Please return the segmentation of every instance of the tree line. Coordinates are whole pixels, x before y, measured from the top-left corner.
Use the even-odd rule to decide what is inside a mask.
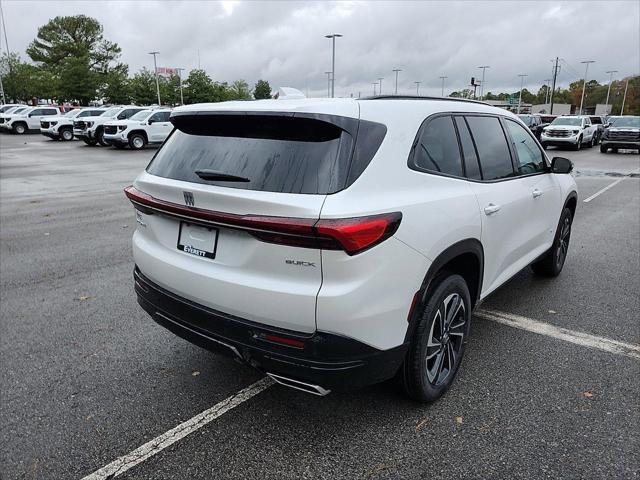
[[[37,35],[25,51],[32,62],[24,62],[16,52],[4,53],[0,58],[0,72],[6,100],[16,102],[29,102],[35,99],[54,99],[60,102],[76,102],[82,105],[87,105],[94,100],[101,99],[108,103],[149,105],[157,103],[155,72],[144,68],[130,76],[128,65],[120,62],[121,48],[115,43],[104,38],[102,25],[96,20],[84,15],[56,17],[38,29]],[[214,81],[203,69],[193,69],[182,81],[182,93],[185,103],[212,102],[271,98],[271,88],[267,81],[259,80],[252,90],[245,80],[237,80],[231,83]],[[181,103],[180,78],[176,75],[158,77],[161,100],[164,105],[176,105]]]
[[[633,76],[626,79],[612,81],[609,97],[609,102],[612,106],[612,114],[620,114],[627,80],[629,82],[625,101],[624,114],[640,115],[640,76]],[[598,104],[606,104],[608,84],[601,84],[595,80],[589,80],[585,86],[584,107],[594,107]],[[583,87],[583,80],[571,82],[567,89],[557,88],[554,94],[554,103],[580,105]],[[542,85],[535,94],[526,88],[522,90],[522,102],[529,104],[543,104],[549,102],[551,86]],[[507,92],[496,94],[489,92],[484,95],[484,100],[501,100],[506,101],[511,98],[519,99],[520,90],[513,92]],[[473,90],[465,89],[453,92],[450,97],[473,98]]]

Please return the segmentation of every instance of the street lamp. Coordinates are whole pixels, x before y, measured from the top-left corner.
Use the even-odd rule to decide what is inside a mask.
[[[401,69],[394,69],[391,71],[395,72],[396,76],[395,77],[395,95],[399,94],[398,93],[398,73],[402,71]]]
[[[544,80],[545,82],[545,105],[548,104],[548,101],[550,85],[551,79],[546,79]]]
[[[441,96],[444,97],[444,82],[446,78],[449,78],[446,76],[442,76],[438,77],[440,78],[442,82],[441,91]]]
[[[373,95],[375,98],[376,94],[376,90],[377,82],[373,82],[375,83],[372,83],[373,87]]]
[[[331,97],[333,98],[335,95],[335,39],[342,36],[341,34],[333,33],[334,34],[325,35],[325,39],[326,38],[332,39],[332,61],[331,82]]]
[[[521,79],[521,86],[520,90],[518,106],[517,113],[520,114],[521,112],[521,106],[522,94],[524,78],[529,75],[525,74],[520,74],[518,75]]]
[[[380,77],[378,78],[379,84],[379,95],[382,95],[382,81],[384,78],[385,77]]]
[[[331,96],[331,76],[332,72],[330,71],[325,71],[327,72],[323,72],[327,75],[327,87],[328,89],[327,93],[329,99]]]
[[[606,113],[611,114],[611,112],[608,108],[609,102],[610,91],[612,82],[613,73],[617,73],[619,71],[614,70],[605,72],[610,74],[610,79],[608,87],[606,100],[605,104],[607,105],[608,112]]]
[[[483,99],[484,90],[485,76],[485,70],[491,66],[480,66],[477,68],[482,69],[482,77],[481,84],[480,101],[484,100]]]
[[[419,87],[422,82],[420,81],[415,81],[414,84],[416,84],[416,95],[419,96]]]
[[[582,61],[581,63],[585,64],[585,75],[583,81],[583,86],[581,98],[580,109],[580,115],[584,114],[583,113],[583,104],[586,87],[586,79],[588,71],[588,67],[590,63],[595,63],[595,61],[588,60],[590,61]]]
[[[158,73],[157,69],[156,56],[161,52],[155,51],[153,52],[149,52],[150,55],[153,55],[154,61],[154,68],[156,84],[157,92],[158,104],[160,107],[161,103],[159,86]]]
[[[180,97],[181,105],[184,105],[183,92],[182,82],[181,73],[184,69],[185,68],[176,68],[177,72],[178,70],[179,81]]]

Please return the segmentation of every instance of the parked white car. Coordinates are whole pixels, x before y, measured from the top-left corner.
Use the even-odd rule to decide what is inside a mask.
[[[0,115],[0,131],[7,131],[8,129],[7,123],[9,119],[10,119],[12,115],[16,115],[33,107],[31,107],[24,105],[20,105],[16,106],[12,106],[5,109]]]
[[[17,104],[2,104],[4,105],[0,105],[0,114],[8,112],[10,110],[20,106],[24,106],[25,105]]]
[[[87,145],[94,146],[98,143],[103,146],[109,145],[103,138],[104,132],[104,124],[110,121],[127,119],[145,108],[136,106],[116,106],[108,109],[99,116],[91,116],[74,120],[73,127],[73,132],[75,137],[84,141]]]
[[[150,109],[140,111],[127,120],[120,120],[108,122],[104,124],[104,140],[110,144],[118,148],[123,148],[127,146],[133,149],[138,150],[144,148],[148,144],[160,144],[166,139],[174,127],[169,120],[171,109]]]
[[[578,151],[584,145],[591,147],[597,144],[597,126],[593,125],[589,116],[561,116],[554,119],[548,126],[543,129],[540,140],[544,149],[550,146],[559,146],[570,147]]]
[[[57,106],[38,106],[17,110],[6,116],[3,125],[5,130],[7,130],[17,134],[22,134],[40,129],[40,121],[41,119],[55,116],[61,113]]]
[[[376,97],[370,99],[270,100],[184,106],[173,110],[171,120],[175,128],[146,169],[125,192],[136,210],[137,228],[133,236],[134,280],[139,303],[155,321],[196,344],[233,355],[285,385],[322,396],[333,389],[360,387],[398,376],[410,396],[420,401],[436,400],[450,387],[465,351],[473,307],[529,264],[538,275],[557,276],[566,259],[577,196],[571,161],[559,156],[550,161],[528,128],[514,114],[481,103],[459,99]]]
[[[106,108],[86,108],[82,109],[74,109],[61,116],[49,117],[41,119],[40,124],[40,133],[52,139],[69,141],[74,139],[73,128],[73,120],[93,116],[98,116],[105,112]]]

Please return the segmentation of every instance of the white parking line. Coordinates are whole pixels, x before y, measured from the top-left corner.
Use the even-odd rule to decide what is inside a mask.
[[[118,458],[112,462],[89,475],[85,476],[82,480],[105,480],[114,478],[140,463],[155,455],[176,442],[206,425],[215,419],[273,385],[274,383],[269,377],[265,377],[246,388],[166,432],[127,454]]]
[[[623,181],[623,180],[628,177],[622,177],[598,191],[592,195],[582,201],[585,203],[587,203],[591,201],[601,194],[605,192],[619,183]]]
[[[496,311],[486,310],[481,310],[473,313],[477,317],[503,324],[512,327],[551,337],[579,345],[612,353],[640,359],[640,345],[631,344],[589,334],[558,327],[548,323],[535,320],[525,317]]]

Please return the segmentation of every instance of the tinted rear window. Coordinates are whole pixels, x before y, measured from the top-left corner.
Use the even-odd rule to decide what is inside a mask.
[[[147,172],[158,176],[196,183],[216,185],[234,188],[284,193],[323,194],[333,193],[345,187],[353,145],[353,137],[341,128],[329,122],[310,118],[270,115],[223,115],[201,116],[195,115],[187,118],[178,117],[173,119],[178,128],[170,136],[147,168]],[[249,182],[218,181],[204,180],[195,174],[196,170],[208,170],[248,178]]]
[[[514,176],[513,165],[512,165],[510,152],[504,132],[498,118],[487,116],[468,116],[466,119],[471,130],[478,153],[484,180],[494,180]]]

